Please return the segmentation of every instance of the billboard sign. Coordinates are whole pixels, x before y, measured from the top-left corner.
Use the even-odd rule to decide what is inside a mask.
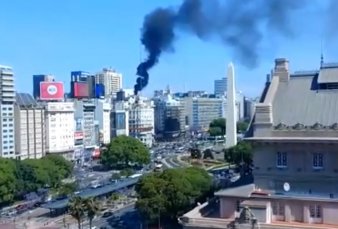
[[[121,129],[125,129],[126,127],[126,114],[123,112],[124,113],[118,112],[115,115],[115,119],[116,117],[115,122],[116,128],[117,130]]]
[[[40,100],[62,100],[64,97],[64,90],[63,83],[61,82],[40,82]]]
[[[102,84],[95,84],[95,98],[99,98],[104,97],[104,85]]]
[[[84,82],[74,82],[73,86],[74,88],[73,87],[74,94],[74,98],[84,98],[89,97],[89,92],[88,83]]]
[[[74,136],[75,140],[79,139],[83,139],[84,135],[82,131],[76,131],[74,134]]]

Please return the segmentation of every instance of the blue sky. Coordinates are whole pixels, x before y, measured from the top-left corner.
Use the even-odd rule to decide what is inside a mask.
[[[24,1],[20,0],[2,0],[1,4],[0,25],[0,64],[12,66],[15,72],[17,91],[32,92],[32,74],[52,74],[69,89],[70,71],[81,70],[95,73],[104,67],[112,67],[123,74],[124,87],[133,87],[136,78],[135,74],[137,66],[140,60],[140,30],[142,26],[144,15],[159,6],[177,5],[182,1],[176,0],[81,0],[59,0],[55,1],[35,0]],[[227,62],[232,60],[235,64],[237,81],[237,88],[249,96],[259,96],[267,74],[273,66],[274,57],[287,57],[290,61],[291,70],[311,70],[319,67],[321,44],[322,42],[326,61],[338,61],[338,47],[335,37],[326,35],[325,4],[312,1],[310,6],[301,12],[300,20],[291,20],[293,24],[297,24],[294,37],[286,38],[271,36],[264,38],[260,46],[260,65],[253,69],[249,69],[239,63],[229,48],[221,45],[217,42],[204,42],[180,32],[175,44],[175,52],[164,54],[155,68],[151,70],[150,83],[143,94],[150,95],[154,89],[160,89],[169,84],[173,91],[201,89],[209,91],[213,91],[213,80],[225,75]]]

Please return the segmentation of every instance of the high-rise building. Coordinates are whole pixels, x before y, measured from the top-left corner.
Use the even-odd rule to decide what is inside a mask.
[[[114,101],[114,102],[110,118],[111,124],[111,136],[114,137],[124,135],[129,136],[129,106],[128,102],[123,99],[124,100],[120,100]]]
[[[173,98],[172,97],[168,89],[166,92],[161,95],[159,95],[154,99],[155,109],[155,132],[157,136],[170,137],[178,137],[181,133],[185,131],[185,112],[183,103],[180,101]]]
[[[57,153],[62,155],[70,160],[73,159],[74,147],[74,104],[71,102],[48,102],[45,107],[46,113],[45,112],[46,122],[45,121],[46,129],[46,139],[47,153]]]
[[[153,101],[148,100],[140,97],[136,97],[135,101],[131,103],[129,111],[129,135],[138,139],[147,146],[151,147],[153,143],[154,127],[154,106]],[[130,98],[133,99],[135,98]]]
[[[74,107],[75,111],[74,116],[75,120],[81,121],[82,123],[83,138],[84,152],[84,157],[87,159],[91,158],[95,151],[95,149],[99,144],[96,137],[95,132],[95,104],[93,100],[74,100]]]
[[[45,111],[42,105],[37,103],[35,99],[28,93],[16,93],[15,114],[15,149],[16,157],[22,160],[25,159],[37,159],[43,157],[46,153],[46,145],[45,116]]]
[[[214,94],[217,96],[224,96],[227,90],[227,78],[223,77],[225,78],[219,79],[214,81]]]
[[[184,104],[186,113],[188,120],[189,129],[195,131],[207,131],[211,122],[215,119],[225,117],[224,106],[225,108],[225,99],[223,98],[196,97],[185,97],[182,101]]]
[[[35,99],[39,99],[40,97],[40,83],[43,82],[53,82],[55,80],[53,75],[43,74],[39,74],[41,75],[33,75],[33,96]]]
[[[115,97],[117,92],[122,88],[122,74],[117,72],[114,70],[106,68],[105,68],[102,70],[103,71],[96,74],[96,83],[104,85],[104,91],[105,97]]]
[[[108,102],[104,100],[102,100],[96,99],[95,102],[96,107],[95,110],[95,118],[98,122],[100,135],[103,137],[100,139],[100,143],[106,144],[110,143],[111,137],[110,118],[111,108],[111,104]]]
[[[11,67],[5,66],[0,66],[0,153],[1,157],[12,158],[16,158],[15,151],[15,141],[14,132],[15,128],[14,113],[15,91],[14,88],[14,75]]]

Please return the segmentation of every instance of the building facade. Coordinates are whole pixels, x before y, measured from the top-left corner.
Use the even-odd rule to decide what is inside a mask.
[[[16,93],[15,114],[15,151],[16,157],[22,160],[27,159],[38,159],[46,155],[46,147],[45,114],[45,110],[42,105],[37,103],[35,99],[29,94],[25,93]]]
[[[316,71],[306,71],[291,73],[287,59],[276,59],[271,81],[266,87],[260,101],[256,106],[255,115],[246,138],[253,145],[253,164],[254,184],[242,186],[217,192],[218,200],[218,218],[214,219],[207,214],[199,214],[210,204],[206,203],[203,207],[198,207],[185,215],[182,224],[187,228],[215,228],[237,223],[239,228],[248,228],[240,226],[240,216],[244,211],[256,226],[267,228],[338,228],[338,175],[338,156],[336,150],[338,146],[338,84],[338,64],[324,64]]]
[[[1,157],[10,158],[16,158],[15,151],[15,126],[14,107],[15,97],[14,80],[14,76],[12,68],[7,66],[0,66],[0,153]]]
[[[100,143],[106,144],[110,143],[111,137],[110,119],[111,109],[111,104],[108,102],[104,100],[100,100],[96,99],[95,102],[96,107],[95,110],[95,118],[98,122],[99,132],[101,137],[99,138]]]
[[[95,153],[95,149],[99,146],[99,142],[97,140],[97,134],[98,136],[97,130],[95,127],[95,110],[96,108],[94,100],[74,100],[74,106],[75,112],[74,116],[75,120],[77,120],[82,123],[84,153],[83,158],[84,156],[85,160],[89,160],[93,155]]]
[[[33,96],[35,99],[39,99],[40,97],[40,83],[43,82],[53,82],[55,80],[53,75],[43,74],[39,74],[41,75],[33,75]]]
[[[223,77],[225,78],[219,79],[214,81],[214,94],[217,96],[224,96],[226,94],[227,88],[227,78]]]
[[[46,120],[46,141],[47,153],[56,153],[61,154],[70,160],[73,159],[74,145],[74,104],[71,102],[48,102],[45,107],[46,113],[45,112]]]
[[[154,133],[154,106],[153,101],[147,100],[136,96],[136,100],[131,103],[129,110],[129,135],[138,139],[147,146],[151,147],[153,143]]]
[[[129,136],[129,107],[130,107],[127,101],[123,100],[119,100],[114,102],[110,120],[111,122],[111,136],[115,137],[123,135],[128,136]]]
[[[188,123],[190,130],[199,131],[199,130],[203,131],[207,131],[209,128],[209,124],[215,119],[225,117],[225,113],[224,109],[225,105],[225,101],[224,98],[220,98],[198,97],[185,97],[182,101],[185,107],[185,111],[188,119]]]
[[[172,98],[169,90],[161,96],[154,98],[155,110],[155,132],[157,136],[167,137],[171,138],[181,136],[179,135],[185,131],[185,112],[183,103],[180,101]]]
[[[117,72],[116,71],[112,69],[104,68],[101,72],[97,73],[95,77],[96,77],[96,83],[104,85],[104,93],[106,98],[114,96],[115,97],[117,92],[122,88],[122,74]]]

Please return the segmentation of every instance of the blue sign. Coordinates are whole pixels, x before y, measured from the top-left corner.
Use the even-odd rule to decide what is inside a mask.
[[[102,84],[95,84],[95,98],[105,97],[104,96],[105,91],[104,89],[104,85]]]

